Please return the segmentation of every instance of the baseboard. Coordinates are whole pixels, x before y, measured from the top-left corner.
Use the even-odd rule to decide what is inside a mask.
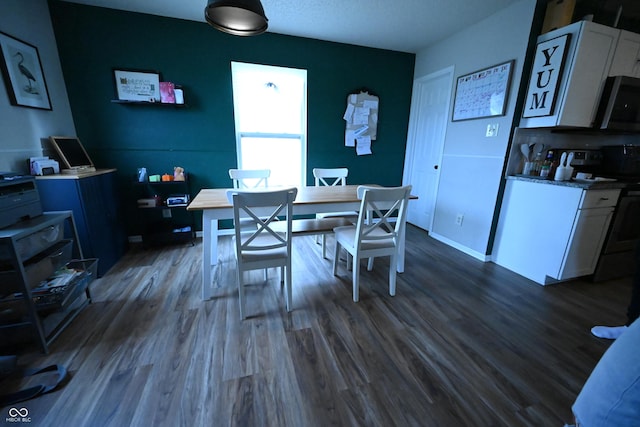
[[[487,262],[491,260],[490,255],[483,254],[473,250],[456,242],[438,234],[430,231],[429,236],[458,250],[479,260],[483,262]]]

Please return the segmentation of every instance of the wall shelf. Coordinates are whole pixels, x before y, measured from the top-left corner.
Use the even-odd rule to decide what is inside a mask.
[[[162,107],[187,108],[187,104],[166,103],[158,102],[136,101],[120,100],[115,99],[111,100],[112,103],[128,105],[142,105]]]

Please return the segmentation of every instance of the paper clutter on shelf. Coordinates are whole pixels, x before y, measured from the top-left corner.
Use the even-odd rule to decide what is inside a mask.
[[[160,82],[160,94],[162,103],[176,103],[174,88],[174,83],[170,82]]]

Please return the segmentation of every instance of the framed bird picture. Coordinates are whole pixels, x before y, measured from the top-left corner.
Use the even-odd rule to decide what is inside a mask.
[[[52,110],[50,99],[38,51],[36,47],[0,31],[0,67],[7,90],[9,99],[12,105],[48,110]]]

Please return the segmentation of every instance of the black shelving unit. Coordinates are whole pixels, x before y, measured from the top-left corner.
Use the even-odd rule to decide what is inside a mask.
[[[185,174],[185,181],[133,182],[140,221],[142,228],[142,241],[145,246],[179,243],[194,243],[195,235],[195,222],[193,212],[186,209],[191,197],[188,175]],[[183,203],[176,202],[175,199],[182,196],[186,196]]]

